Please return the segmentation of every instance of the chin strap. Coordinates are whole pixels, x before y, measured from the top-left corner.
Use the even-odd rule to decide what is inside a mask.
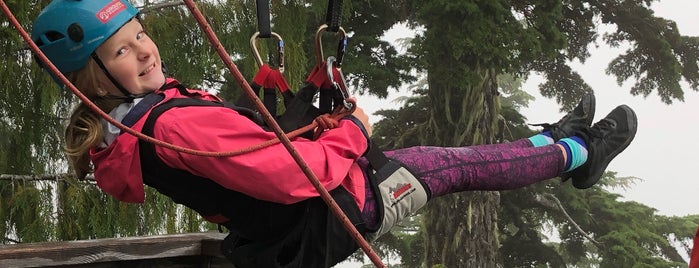
[[[132,102],[134,98],[137,98],[138,96],[132,94],[123,87],[108,71],[103,63],[95,53],[92,53],[91,56],[92,58],[97,64],[103,72],[108,78],[115,86],[124,96],[123,97],[119,96],[114,96],[115,99],[121,98],[125,99],[125,102]]]

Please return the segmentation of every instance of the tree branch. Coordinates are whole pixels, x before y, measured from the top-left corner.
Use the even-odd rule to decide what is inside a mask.
[[[11,242],[16,244],[20,244],[22,242],[9,238],[10,237],[5,237],[4,240],[8,242]]]
[[[163,2],[149,5],[145,6],[139,7],[140,11],[140,13],[148,13],[157,10],[165,8],[177,6],[184,5],[183,1],[181,0],[172,0],[174,1]]]
[[[554,202],[557,209],[560,210],[567,219],[577,230],[580,233],[592,243],[599,248],[601,247],[601,243],[597,241],[590,235],[583,230],[567,212],[558,198],[553,195],[554,194],[546,193],[541,195],[537,195],[536,199],[541,203],[543,201],[540,197],[547,199]],[[549,205],[548,203],[544,205]]]
[[[28,175],[6,174],[0,174],[0,181],[4,180],[15,181],[62,181],[75,180],[75,174],[63,173],[65,174],[38,174]],[[88,181],[94,181],[94,175],[88,175],[85,180]]]

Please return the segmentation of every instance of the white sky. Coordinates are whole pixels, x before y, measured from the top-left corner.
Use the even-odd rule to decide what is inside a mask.
[[[574,67],[591,87],[595,90],[597,104],[595,121],[599,120],[619,104],[627,104],[635,110],[639,119],[639,126],[637,134],[632,144],[609,165],[608,170],[617,171],[619,176],[632,176],[644,179],[630,189],[619,193],[624,196],[623,200],[635,201],[656,209],[663,215],[684,216],[690,214],[699,214],[699,181],[693,168],[698,158],[692,156],[699,147],[699,141],[693,137],[698,131],[696,114],[699,110],[699,93],[691,90],[684,82],[685,102],[676,102],[669,106],[662,103],[655,93],[646,98],[639,96],[632,96],[629,91],[633,81],[618,86],[614,77],[606,75],[604,71],[610,60],[621,52],[603,45],[591,50],[592,57],[588,59],[584,65],[578,64]],[[653,8],[658,16],[675,20],[682,35],[699,36],[699,22],[696,17],[699,12],[699,0],[665,0],[654,3]],[[521,111],[528,119],[529,123],[554,122],[562,116],[556,103],[539,95],[537,85],[542,82],[541,77],[534,75],[523,85],[524,90],[538,98],[528,108]],[[388,100],[378,100],[368,97],[359,97],[358,104],[370,114],[379,109],[395,108],[395,104],[389,101],[404,93],[390,95]],[[408,36],[409,33],[396,31],[388,39]],[[372,122],[376,122],[379,118],[372,116]]]

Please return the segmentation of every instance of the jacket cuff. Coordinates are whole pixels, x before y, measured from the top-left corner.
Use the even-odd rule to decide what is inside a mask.
[[[367,141],[367,148],[371,146],[371,141],[367,131],[364,126],[362,122],[359,119],[352,115],[349,115],[344,117],[340,120],[349,120],[351,121],[360,129]]]

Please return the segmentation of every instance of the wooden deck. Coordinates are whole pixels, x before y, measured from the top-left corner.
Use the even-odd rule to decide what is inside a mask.
[[[220,254],[219,245],[225,234],[213,232],[196,233],[168,235],[87,240],[79,241],[34,243],[7,245],[0,246],[0,267],[100,267],[127,267],[131,268],[150,267],[234,267]]]

